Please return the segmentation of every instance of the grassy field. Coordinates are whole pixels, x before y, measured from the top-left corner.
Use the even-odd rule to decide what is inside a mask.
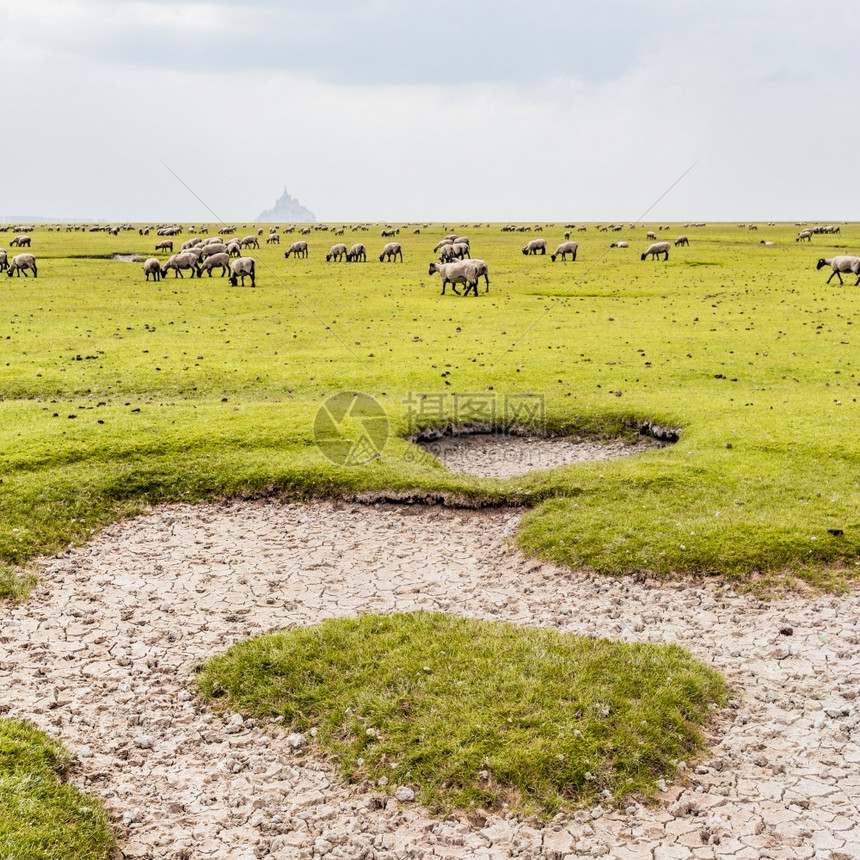
[[[668,263],[640,262],[646,225],[629,233],[630,249],[608,249],[618,233],[573,233],[581,246],[575,264],[520,254],[526,235],[460,224],[448,226],[471,237],[473,254],[490,262],[491,290],[477,297],[440,296],[440,281],[426,272],[443,225],[401,230],[405,263],[381,264],[379,227],[342,237],[368,244],[367,264],[325,263],[324,256],[335,236],[313,231],[308,260],[284,259],[286,243],[257,250],[258,288],[232,288],[220,277],[145,282],[140,266],[105,256],[154,253],[154,235],[34,231],[40,278],[4,280],[4,308],[0,323],[0,562],[8,568],[87,537],[102,524],[156,502],[272,492],[298,498],[388,489],[533,504],[519,536],[525,549],[569,565],[618,574],[632,572],[720,574],[743,584],[808,581],[824,587],[842,588],[860,569],[857,421],[859,288],[824,284],[829,270],[815,271],[817,258],[860,248],[860,226],[797,244],[794,224],[750,231],[733,225],[673,227],[659,236],[690,235],[691,247],[673,249]],[[426,423],[454,417],[465,393],[492,398],[496,411],[526,392],[543,399],[548,430],[614,436],[632,419],[681,428],[679,444],[637,457],[560,469],[504,482],[451,475],[406,441],[419,403]],[[393,429],[380,459],[348,469],[329,462],[313,444],[313,418],[325,397],[344,388],[365,392],[380,400]],[[550,251],[562,239],[563,225],[545,227]]]
[[[198,677],[200,689],[216,706],[264,717],[279,717],[296,730],[316,729],[315,744],[335,757],[347,781],[392,788],[403,784],[419,788],[421,802],[436,812],[483,807],[549,817],[568,805],[617,801],[632,793],[653,793],[658,779],[673,776],[678,762],[695,754],[702,742],[700,727],[709,716],[709,707],[724,698],[720,674],[694,659],[681,647],[615,642],[428,613],[330,620],[320,625],[252,639],[209,661]]]

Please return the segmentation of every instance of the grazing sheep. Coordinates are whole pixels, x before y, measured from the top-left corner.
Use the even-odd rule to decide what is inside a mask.
[[[223,252],[208,256],[200,265],[201,271],[206,271],[210,278],[212,275],[212,269],[219,266],[222,268],[221,277],[224,277],[229,267],[231,258],[229,254]]]
[[[567,240],[565,241],[570,240],[570,234],[571,236],[570,230],[566,230],[564,234],[564,239]]]
[[[573,262],[575,261],[578,247],[577,241],[567,241],[562,243],[557,247],[555,252],[550,256],[553,263],[560,254],[563,262],[566,262],[566,255],[570,254]]]
[[[29,247],[31,244],[31,237],[26,234],[19,234],[14,237],[10,242],[10,246],[25,247]]]
[[[190,248],[195,247],[200,244],[202,240],[198,237],[194,237],[189,239],[182,243],[180,247],[180,251],[184,251]]]
[[[229,265],[230,273],[229,279],[232,286],[237,286],[239,276],[242,280],[242,286],[244,286],[246,276],[251,277],[251,286],[255,288],[255,262],[254,258],[246,257],[241,257],[231,261]]]
[[[28,277],[26,269],[31,269],[34,273],[34,277],[37,277],[37,270],[35,258],[32,254],[26,253],[16,255],[8,266],[6,271],[9,278],[15,273],[19,278],[22,271],[25,277]]]
[[[241,256],[241,249],[239,243],[235,241],[230,241],[232,242],[227,243],[227,253],[232,257],[237,257]]]
[[[463,295],[468,295],[472,290],[477,296],[478,268],[471,260],[446,263],[430,262],[428,274],[438,273],[442,280],[442,295],[445,294],[446,286],[450,283],[453,291],[458,295],[462,295],[456,285],[465,284],[467,289]]]
[[[819,270],[825,266],[829,265],[833,270],[826,283],[829,284],[834,275],[838,277],[840,285],[844,284],[840,273],[852,273],[858,277],[855,286],[860,285],[860,257],[843,255],[828,259],[819,259],[815,269]]]
[[[656,234],[652,231],[648,231],[646,234],[646,238],[650,240],[656,240],[657,238]]]
[[[309,235],[311,232],[311,228],[306,226],[307,227],[302,227],[300,230],[300,234],[303,235]]]
[[[470,256],[470,249],[469,244],[456,241],[450,247],[453,256],[458,259],[464,259]]]
[[[403,262],[403,258],[401,244],[397,242],[392,242],[385,245],[379,257],[380,262],[386,260],[390,262],[396,261],[398,254],[400,257],[400,261]]]
[[[173,242],[170,240],[165,240],[155,245],[155,250],[157,251],[161,250],[168,251],[172,254],[173,250]]]
[[[143,265],[143,271],[148,282],[151,274],[155,282],[161,280],[162,272],[160,261],[156,258],[153,257],[146,260]]]
[[[664,259],[668,260],[671,244],[667,241],[653,243],[641,256],[641,260],[645,260],[648,255],[651,255],[652,260],[659,259],[661,253],[665,255]]]
[[[210,237],[202,241],[202,245],[215,244],[225,244],[224,239],[219,235]]]
[[[248,235],[241,239],[240,242],[241,247],[244,248],[248,247],[259,248],[259,242],[257,236],[253,235]]]
[[[179,254],[172,255],[162,267],[162,277],[166,277],[166,272],[172,268],[175,272],[174,277],[183,277],[182,272],[183,269],[190,269],[192,279],[195,275],[200,276],[199,259],[195,253],[183,252]]]
[[[684,245],[685,246],[689,246],[689,238],[685,235],[680,235],[675,241],[673,245],[678,246]]]
[[[306,258],[308,255],[308,243],[302,239],[301,241],[297,241],[291,244],[290,248],[285,253],[285,258],[289,258],[292,253],[297,257]]]
[[[7,253],[5,249],[0,248],[0,272],[8,269],[8,265]]]
[[[761,240],[760,244],[762,244],[766,246],[773,246],[776,244],[772,241],[765,240]]]
[[[796,241],[797,242],[805,240],[811,242],[812,230],[806,229],[801,231],[797,234]]]
[[[280,238],[279,234],[275,233],[270,233],[265,240],[267,244],[275,243],[280,244]]]
[[[441,263],[451,262],[455,257],[453,243],[442,246],[439,251],[439,259]]]
[[[434,251],[438,252],[442,248],[447,245],[453,245],[454,239],[446,237],[439,241],[435,247],[434,246]]]
[[[630,244],[626,241],[622,240],[620,241],[611,243],[610,248],[616,247],[619,248],[628,248]]]
[[[525,255],[537,255],[539,250],[542,255],[546,255],[546,240],[542,238],[540,239],[535,239],[530,241],[523,247],[522,252]]]
[[[202,247],[200,253],[204,259],[215,254],[225,253],[229,253],[227,245],[223,243],[210,243]],[[189,251],[194,252],[197,248],[193,248]]]
[[[348,262],[361,261],[366,262],[367,257],[365,244],[360,243],[356,243],[348,250],[346,258]]]
[[[388,228],[381,231],[381,237],[392,237],[400,233],[399,228],[396,229],[392,228]]]
[[[325,258],[327,262],[332,260],[339,261],[346,258],[348,254],[348,249],[346,245],[342,243],[338,243],[331,247]]]

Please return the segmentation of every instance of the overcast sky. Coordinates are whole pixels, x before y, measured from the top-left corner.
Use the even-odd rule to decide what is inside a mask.
[[[3,169],[0,214],[112,220],[213,220],[213,216],[172,173],[172,169],[220,219],[246,221],[272,205],[285,187],[321,220],[633,220],[644,214],[691,165],[696,165],[648,214],[645,220],[845,220],[858,218],[860,116],[855,52],[860,40],[860,4],[855,0],[518,0],[461,0],[453,4],[383,0],[260,0],[192,2],[177,0],[0,0],[0,79],[4,80]]]

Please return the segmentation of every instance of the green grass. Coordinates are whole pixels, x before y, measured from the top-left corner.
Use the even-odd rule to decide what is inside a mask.
[[[114,840],[102,805],[62,781],[70,765],[70,756],[60,745],[25,721],[0,719],[0,857],[18,860],[96,860],[113,856]]]
[[[280,717],[295,730],[317,729],[315,744],[335,758],[344,777],[351,782],[411,786],[420,790],[420,801],[437,812],[482,807],[549,816],[564,808],[604,800],[605,789],[617,801],[634,792],[652,793],[659,777],[672,777],[678,761],[693,756],[702,744],[701,728],[712,704],[723,700],[723,683],[718,673],[696,660],[680,647],[623,643],[428,613],[341,619],[245,641],[209,661],[198,676],[199,690],[217,706],[263,717]]]
[[[720,224],[672,230],[690,235],[691,247],[674,249],[667,264],[638,260],[647,224],[633,231],[629,250],[607,248],[617,234],[574,233],[581,246],[576,264],[520,254],[525,237],[491,228],[462,227],[491,270],[491,291],[476,298],[443,297],[426,268],[443,225],[401,233],[405,264],[378,263],[379,231],[347,231],[344,242],[365,241],[371,256],[368,264],[325,264],[331,233],[311,233],[309,260],[283,259],[284,244],[257,250],[259,287],[231,289],[221,277],[145,283],[140,266],[103,258],[112,253],[153,254],[154,237],[34,231],[40,278],[5,280],[0,330],[0,561],[10,566],[87,539],[99,526],[155,503],[270,493],[296,499],[395,490],[481,502],[533,504],[519,538],[530,553],[616,575],[644,570],[663,576],[690,573],[723,575],[740,585],[805,581],[822,588],[845,588],[860,571],[860,451],[856,443],[860,288],[830,284],[814,267],[818,257],[860,248],[860,226],[844,225],[842,235],[815,237],[812,247],[794,242],[794,224],[749,231]],[[401,438],[412,431],[409,392],[441,395],[442,409],[422,416],[427,423],[456,417],[455,393],[490,393],[501,413],[506,395],[542,395],[548,430],[610,437],[635,420],[682,428],[680,444],[629,459],[575,466],[503,482],[451,475]],[[342,468],[327,461],[313,444],[313,418],[325,396],[347,388],[378,397],[390,417],[393,434],[380,458],[362,467]],[[561,225],[545,228],[551,250],[562,237]]]

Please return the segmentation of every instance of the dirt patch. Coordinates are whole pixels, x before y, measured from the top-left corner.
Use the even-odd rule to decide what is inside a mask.
[[[717,583],[635,581],[586,575],[523,557],[510,543],[519,515],[510,510],[467,511],[434,507],[325,503],[302,505],[265,501],[162,508],[102,530],[89,545],[40,562],[40,584],[27,604],[5,608],[0,638],[0,702],[8,706],[7,716],[29,719],[64,742],[79,759],[74,782],[104,799],[119,830],[123,857],[144,860],[184,858],[326,860],[462,860],[582,856],[624,858],[757,858],[860,857],[858,706],[860,594],[763,602]],[[202,661],[249,635],[368,612],[410,612],[421,608],[630,641],[680,644],[728,676],[734,697],[715,724],[710,758],[681,767],[681,783],[662,792],[652,806],[632,799],[619,809],[609,802],[541,824],[495,814],[434,820],[418,805],[344,784],[331,766],[314,756],[311,736],[295,747],[282,727],[212,713],[194,694],[194,669]]]
[[[642,435],[634,444],[619,440],[600,442],[563,437],[546,437],[522,435],[472,434],[473,435],[445,436],[439,439],[418,442],[421,448],[435,457],[449,470],[476,476],[502,479],[519,476],[534,471],[545,470],[578,463],[603,460],[640,453],[646,450],[664,447],[669,443]]]

